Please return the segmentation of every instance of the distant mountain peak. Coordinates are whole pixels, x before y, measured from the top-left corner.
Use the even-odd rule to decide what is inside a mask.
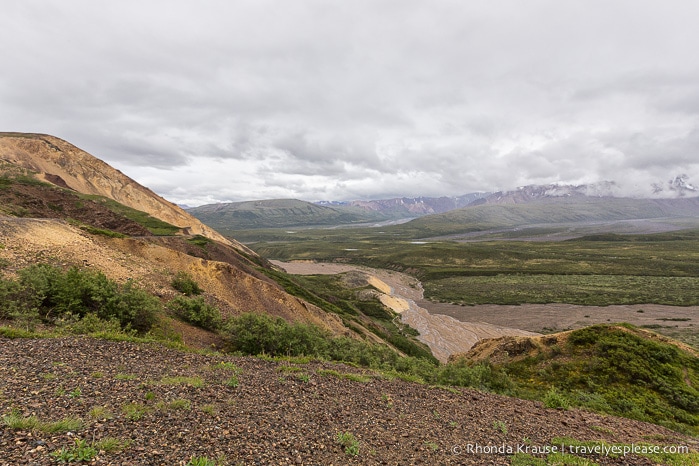
[[[684,197],[689,193],[695,193],[699,191],[696,187],[689,182],[689,178],[687,174],[682,174],[676,176],[668,181],[666,185],[659,183],[653,183],[653,193],[658,194],[662,193],[666,190],[680,197]]]

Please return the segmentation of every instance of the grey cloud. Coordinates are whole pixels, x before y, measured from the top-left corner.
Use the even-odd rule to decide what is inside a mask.
[[[466,2],[451,0],[430,3],[414,0],[302,0],[298,2],[232,0],[95,2],[87,0],[66,0],[58,4],[34,0],[6,4],[0,22],[0,37],[4,67],[0,80],[0,130],[51,132],[116,165],[135,170],[134,177],[155,183],[175,200],[277,197],[342,198],[426,193],[438,195],[507,188],[538,182],[596,182],[621,176],[640,186],[686,173],[691,181],[699,169],[693,161],[699,144],[696,127],[699,98],[699,61],[694,49],[699,39],[699,2],[672,0],[664,2],[607,1]]]

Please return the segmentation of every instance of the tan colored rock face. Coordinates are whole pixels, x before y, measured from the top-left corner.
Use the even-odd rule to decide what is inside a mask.
[[[78,192],[103,196],[114,200],[132,208],[145,212],[156,218],[181,228],[185,234],[201,235],[233,246],[249,254],[256,255],[242,244],[227,239],[179,207],[171,203],[104,162],[71,144],[56,137],[45,135],[10,135],[0,133],[0,160],[37,172],[42,179],[62,187],[68,187]]]

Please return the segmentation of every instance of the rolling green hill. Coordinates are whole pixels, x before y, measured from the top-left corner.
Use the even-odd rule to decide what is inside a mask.
[[[385,220],[381,214],[369,212],[359,208],[352,208],[344,207],[340,209],[318,205],[308,202],[292,199],[278,199],[215,204],[211,204],[192,208],[187,211],[206,224],[221,232],[226,233],[234,230],[264,228],[276,228],[347,224]]]
[[[401,226],[402,231],[425,237],[491,230],[492,229],[564,224],[604,223],[645,219],[686,219],[696,222],[699,217],[699,198],[659,199],[643,199],[600,197],[556,197],[542,199],[520,204],[489,204],[467,207],[440,214],[425,216]]]

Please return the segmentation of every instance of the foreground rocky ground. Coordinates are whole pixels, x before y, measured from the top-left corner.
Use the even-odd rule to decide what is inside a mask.
[[[270,464],[338,465],[345,464],[457,464],[502,465],[513,461],[510,455],[469,453],[468,444],[487,448],[523,445],[531,449],[550,446],[554,438],[567,437],[582,441],[601,440],[616,444],[689,445],[696,451],[696,441],[655,425],[583,412],[545,409],[541,404],[463,389],[453,391],[387,378],[342,365],[319,362],[299,364],[254,358],[180,352],[155,345],[76,338],[44,339],[0,339],[0,413],[5,421],[35,417],[43,425],[16,429],[3,422],[0,437],[0,465],[57,465],[56,452],[76,446],[76,439],[91,445],[110,438],[114,447],[101,451],[90,464],[131,465],[184,465],[193,457],[219,458],[219,464],[265,465]],[[612,457],[588,455],[597,464],[657,464],[641,456]],[[50,421],[81,420],[83,424],[67,431],[49,432]],[[337,439],[345,433],[345,447]]]

